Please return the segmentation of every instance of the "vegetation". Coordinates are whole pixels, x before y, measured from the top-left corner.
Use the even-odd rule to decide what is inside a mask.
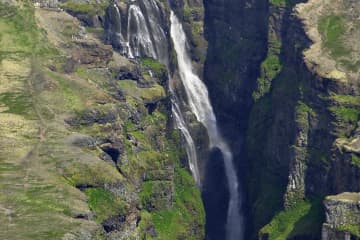
[[[256,101],[270,90],[271,82],[277,75],[281,70],[282,66],[279,57],[276,55],[271,54],[267,56],[267,57],[261,64],[261,72],[260,76],[257,81],[257,90],[253,92],[253,99]]]
[[[287,0],[270,0],[269,2],[273,5],[279,7],[285,7],[287,3]]]
[[[164,240],[171,239],[178,239],[185,238],[190,240],[201,239],[205,236],[203,230],[200,226],[203,226],[205,221],[205,213],[201,201],[201,196],[190,174],[184,169],[180,168],[176,168],[175,177],[175,195],[174,204],[172,210],[159,211],[151,213],[154,225],[158,235],[158,239]],[[200,232],[191,232],[196,228]]]
[[[354,123],[358,121],[359,116],[360,112],[359,108],[346,107],[342,106],[331,106],[333,107],[329,107],[329,109],[336,117],[339,121],[349,122],[350,123]]]
[[[347,225],[340,226],[338,230],[351,233],[353,235],[359,238],[360,238],[360,226],[358,225],[353,225],[345,224]]]
[[[88,3],[82,4],[72,0],[69,0],[59,5],[66,10],[71,12],[85,14],[89,16],[99,15],[103,15],[105,14],[105,10],[107,6],[107,2],[100,4],[93,0]]]
[[[161,77],[165,74],[167,74],[167,71],[166,66],[165,66],[158,61],[151,58],[142,58],[141,61],[142,64],[146,67],[150,69],[157,77]]]
[[[321,231],[321,227],[323,220],[324,216],[320,198],[312,201],[306,201],[298,203],[291,209],[287,211],[281,211],[274,217],[270,223],[265,226],[260,230],[260,234],[269,234],[269,240],[281,240],[290,238],[296,236],[306,236],[310,238],[319,236]]]
[[[149,88],[144,88],[138,87],[136,82],[131,80],[123,80],[118,82],[118,84],[119,88],[123,90],[127,95],[136,99],[145,101],[146,102],[155,102],[165,97],[165,91],[163,87],[156,83],[153,87]]]
[[[96,215],[96,220],[100,223],[108,218],[112,216],[120,215],[124,215],[127,211],[127,207],[125,203],[118,199],[117,198],[114,194],[102,188],[89,188],[85,190],[85,193],[88,197],[88,201],[90,208]]]
[[[332,15],[322,17],[319,21],[319,23],[318,27],[319,31],[322,36],[323,40],[323,46],[328,49],[333,57],[337,58],[348,55],[349,54],[349,50],[344,46],[342,38],[345,32],[345,24],[344,20],[342,16]]]
[[[351,157],[352,164],[353,164],[358,167],[360,168],[360,157],[358,155],[354,154],[352,154]]]
[[[309,115],[313,116],[315,115],[315,111],[307,105],[301,101],[298,101],[297,105],[296,106],[296,121],[299,123],[307,123],[308,121],[308,117]]]

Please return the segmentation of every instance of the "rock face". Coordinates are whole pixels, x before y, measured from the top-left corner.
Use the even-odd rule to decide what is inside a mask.
[[[336,240],[359,239],[360,227],[360,193],[344,193],[333,196],[328,196],[324,202],[326,213],[326,221],[323,226],[322,233],[322,240]]]
[[[216,111],[228,138],[238,153],[239,172],[245,171],[243,180],[248,198],[248,230],[249,238],[280,239],[320,239],[323,219],[323,211],[319,200],[330,194],[336,194],[346,191],[359,192],[359,155],[357,151],[359,111],[359,95],[358,66],[353,65],[358,46],[352,42],[359,35],[350,27],[357,24],[356,12],[360,9],[355,1],[314,1],[305,2],[299,1],[246,1],[206,1],[206,30],[209,47],[205,71],[205,77]]]
[[[168,52],[169,44],[168,27],[168,22],[167,17],[162,5],[154,0],[141,0],[137,2],[122,3],[119,7],[115,2],[106,9],[105,22],[106,40],[116,48],[124,55],[130,58],[146,57],[150,57],[154,59],[158,59],[166,65],[169,57]]]
[[[167,67],[159,61],[163,55],[168,59],[168,40],[164,44],[165,48],[158,49],[164,39],[156,39],[161,36],[158,24],[168,26],[165,18],[169,13],[169,5],[156,1],[129,1],[130,45],[134,54],[132,58],[104,42],[104,37],[112,27],[104,30],[106,9],[114,8],[114,2],[109,7],[108,1],[78,1],[60,1],[59,6],[65,11],[56,11],[47,7],[35,8],[26,1],[0,1],[0,24],[2,32],[0,50],[0,140],[0,239],[115,239],[119,240],[142,239],[204,239],[205,215],[200,193],[187,167],[185,154],[180,133],[173,127]],[[149,30],[150,39],[140,39],[145,28]],[[117,1],[121,12],[126,1]],[[157,55],[149,55],[151,47]],[[45,5],[53,1],[40,1]]]

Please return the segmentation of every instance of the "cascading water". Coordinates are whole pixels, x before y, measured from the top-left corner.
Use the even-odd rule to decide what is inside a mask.
[[[176,126],[182,133],[185,139],[186,143],[186,150],[189,164],[190,170],[194,179],[196,183],[199,187],[201,186],[201,182],[198,164],[197,154],[194,141],[187,127],[180,108],[178,104],[179,101],[177,96],[173,88],[172,84],[170,84],[170,91],[172,95],[172,109],[173,115],[175,119]]]
[[[177,55],[178,66],[181,79],[187,95],[188,103],[192,111],[196,116],[198,121],[202,123],[207,130],[210,140],[210,147],[216,147],[221,150],[224,159],[225,171],[229,189],[230,196],[228,208],[226,228],[226,240],[243,240],[243,219],[240,213],[241,199],[238,188],[238,181],[233,162],[232,154],[227,144],[223,139],[218,129],[215,115],[210,102],[207,89],[205,85],[193,71],[192,64],[187,52],[186,43],[186,36],[181,24],[174,13],[171,11],[171,28],[170,32]]]
[[[139,58],[141,55],[140,49],[143,48],[145,55],[153,58],[157,60],[157,55],[153,44],[149,29],[148,29],[146,20],[139,6],[133,4],[129,6],[128,15],[128,41],[130,44],[130,48],[134,49],[134,55]]]
[[[157,4],[154,0],[145,0],[141,2],[145,5],[144,6],[146,11],[147,17],[151,32],[151,36],[152,36],[158,59],[162,64],[168,65],[168,43],[167,38],[159,21],[161,21],[162,17],[161,16],[160,9]]]

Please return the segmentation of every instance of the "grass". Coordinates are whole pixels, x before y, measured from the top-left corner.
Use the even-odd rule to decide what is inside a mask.
[[[201,199],[200,193],[195,184],[190,174],[184,169],[178,168],[176,169],[175,184],[175,202],[172,210],[160,211],[152,213],[152,217],[155,228],[158,234],[158,239],[166,240],[171,239],[188,239],[190,240],[201,239],[205,236],[203,230],[199,230],[199,232],[192,232],[195,228],[202,229],[201,226],[204,226],[205,220],[205,214]]]
[[[301,101],[298,101],[298,102],[295,108],[296,112],[296,121],[299,123],[307,123],[308,121],[308,117],[309,115],[314,116],[316,114],[314,110],[307,105]]]
[[[163,98],[165,98],[166,94],[164,88],[158,84],[153,84],[155,85],[149,88],[142,88],[138,87],[136,82],[131,80],[122,80],[118,82],[118,84],[119,88],[123,90],[126,94],[136,99],[144,101],[146,103],[151,102],[155,102]]]
[[[142,189],[139,195],[140,197],[143,208],[144,208],[149,211],[160,210],[162,210],[170,208],[172,204],[172,200],[171,197],[173,190],[172,182],[168,181],[148,181],[143,183]]]
[[[342,37],[345,33],[345,22],[342,16],[334,15],[330,15],[320,18],[318,25],[318,29],[323,39],[323,47],[327,48],[330,52],[333,57],[338,58],[343,56],[347,56],[349,54],[349,50],[344,46]]]
[[[90,1],[90,3],[83,4],[77,3],[71,0],[70,0],[63,3],[59,5],[65,10],[72,12],[89,15],[90,16],[99,15],[103,15],[105,14],[105,10],[107,6],[107,4],[106,3],[100,4],[98,4],[94,1]]]
[[[337,102],[341,104],[347,104],[351,105],[360,106],[360,96],[344,95],[332,95],[331,98]]]
[[[96,221],[100,223],[109,218],[110,217],[118,215],[122,215],[126,214],[127,210],[127,204],[122,201],[118,199],[114,194],[109,191],[102,188],[89,188],[85,190],[85,194],[88,196],[88,203],[90,208],[96,215]]]
[[[269,240],[282,240],[291,238],[296,236],[319,237],[321,233],[321,228],[324,216],[321,202],[320,198],[312,201],[305,201],[301,202],[296,205],[291,209],[287,211],[281,211],[274,217],[270,223],[265,226],[260,230],[260,234],[269,234]]]
[[[357,122],[359,118],[360,110],[359,108],[346,107],[342,106],[333,106],[328,109],[333,113],[338,120],[346,122],[355,123]]]
[[[278,7],[285,7],[287,3],[287,0],[269,0],[270,4],[271,4]]]
[[[360,157],[358,155],[354,154],[351,155],[351,160],[352,164],[353,164],[358,167],[360,168]]]
[[[262,62],[260,67],[261,69],[260,77],[257,80],[257,90],[253,92],[253,99],[256,101],[270,91],[271,82],[278,74],[281,70],[282,69],[282,65],[278,56],[279,55],[269,54],[266,59]]]
[[[345,225],[344,225],[338,228],[338,230],[348,232],[357,237],[360,238],[360,225],[355,225],[347,224]]]
[[[6,105],[8,109],[3,113],[11,113],[21,115],[28,115],[30,111],[33,111],[32,106],[32,100],[30,96],[26,96],[23,92],[17,93],[11,92],[8,92],[0,94],[0,102]]]
[[[83,102],[81,98],[80,88],[69,79],[67,79],[60,75],[49,71],[48,74],[50,77],[57,81],[62,91],[63,97],[65,101],[66,107],[67,107],[74,110],[80,110],[84,108]],[[78,91],[75,90],[77,89]]]
[[[156,60],[155,60],[151,58],[143,58],[142,57],[141,62],[144,66],[148,68],[158,77],[160,77],[167,73],[167,71],[166,66],[165,66]]]

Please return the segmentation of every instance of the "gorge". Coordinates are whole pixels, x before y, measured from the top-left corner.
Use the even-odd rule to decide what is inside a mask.
[[[359,26],[360,2],[349,0],[130,0],[0,0],[0,179],[0,239],[123,240],[333,240],[360,240],[360,67]]]

